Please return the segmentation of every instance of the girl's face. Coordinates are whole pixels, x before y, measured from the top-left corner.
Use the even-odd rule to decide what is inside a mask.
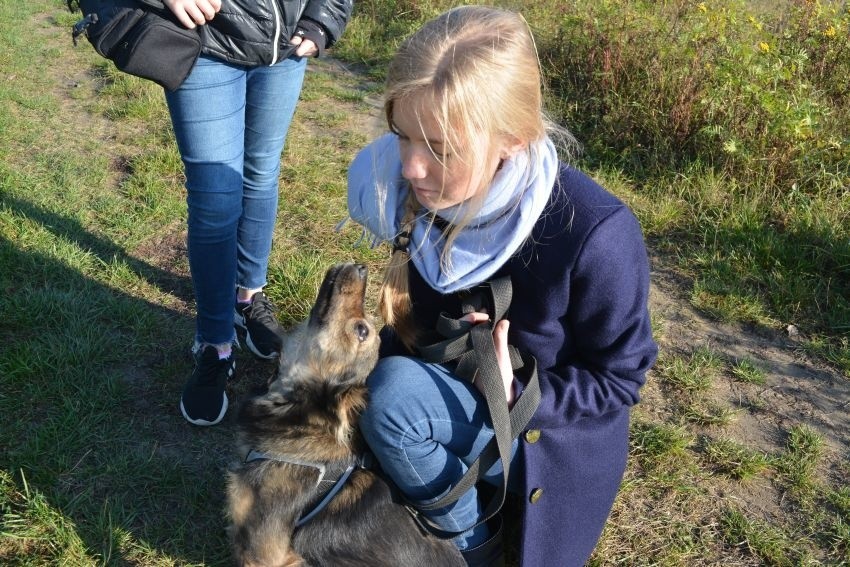
[[[394,102],[392,116],[392,130],[398,135],[403,177],[409,182],[418,202],[430,211],[436,211],[456,205],[473,197],[486,190],[497,170],[501,160],[519,149],[501,145],[490,152],[483,166],[476,172],[471,164],[460,156],[453,155],[433,114],[419,97],[399,99]]]

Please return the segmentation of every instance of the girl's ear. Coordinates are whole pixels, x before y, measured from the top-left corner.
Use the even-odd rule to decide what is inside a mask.
[[[499,156],[502,160],[510,158],[521,151],[525,150],[528,144],[520,139],[513,136],[508,136],[503,140]]]

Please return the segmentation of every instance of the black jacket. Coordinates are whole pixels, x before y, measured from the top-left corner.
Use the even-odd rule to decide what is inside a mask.
[[[354,0],[222,0],[221,9],[211,21],[201,27],[204,53],[236,64],[253,66],[273,64],[290,56],[297,47],[289,43],[300,20],[307,19],[320,25],[324,31],[327,41],[325,47],[330,47],[340,38],[351,15]]]

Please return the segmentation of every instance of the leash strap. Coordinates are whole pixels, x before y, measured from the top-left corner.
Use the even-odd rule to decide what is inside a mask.
[[[489,293],[493,311],[490,322],[475,325],[441,314],[437,324],[437,331],[448,339],[418,349],[422,360],[441,364],[457,360],[455,375],[471,381],[479,379],[490,414],[494,430],[494,436],[457,484],[445,495],[437,501],[423,505],[408,504],[408,508],[420,524],[437,537],[448,539],[484,523],[499,512],[504,502],[507,491],[512,442],[525,428],[539,405],[540,393],[536,359],[530,355],[522,355],[515,347],[509,346],[512,367],[526,378],[524,391],[509,411],[505,398],[502,379],[496,356],[492,333],[495,323],[502,319],[511,303],[512,289],[509,277],[502,277],[478,286],[480,293],[473,293],[463,304],[463,314],[485,310],[485,302]],[[497,460],[502,464],[502,482],[484,510],[482,519],[472,526],[456,533],[441,529],[422,513],[446,507],[456,501],[475,484]]]

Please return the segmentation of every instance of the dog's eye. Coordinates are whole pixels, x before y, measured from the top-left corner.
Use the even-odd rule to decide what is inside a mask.
[[[357,337],[360,342],[363,342],[369,336],[370,330],[368,326],[362,322],[358,322],[355,326],[354,330]]]

